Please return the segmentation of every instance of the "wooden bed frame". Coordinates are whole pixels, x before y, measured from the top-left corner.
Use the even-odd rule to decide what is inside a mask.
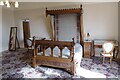
[[[34,42],[33,40],[34,46],[34,52],[33,63],[33,67],[36,67],[38,65],[53,66],[52,67],[60,68],[64,69],[69,72],[73,75],[75,74],[76,70],[75,65],[76,67],[74,60],[74,47],[75,43],[74,42],[74,38],[73,41],[59,41],[58,38],[58,29],[57,22],[58,24],[57,19],[59,14],[77,14],[77,32],[79,32],[80,33],[79,38],[80,40],[79,41],[83,48],[85,47],[83,47],[84,43],[84,38],[82,19],[82,6],[81,4],[80,8],[68,9],[51,10],[47,10],[47,7],[46,9],[46,17],[47,15],[54,16],[54,20],[53,18],[54,24],[54,38],[53,36],[52,40],[35,40],[35,38],[33,38]],[[62,54],[62,50],[66,47],[70,50],[70,58],[62,58],[63,52]],[[60,57],[55,57],[53,56],[54,52],[54,49],[57,45],[60,51]],[[46,54],[45,52],[47,51],[44,51],[48,48],[51,48],[51,56],[47,56],[44,54]],[[38,53],[38,47],[40,44],[41,52],[43,52],[43,54],[41,55],[37,55]]]
[[[75,68],[74,65],[74,47],[75,43],[74,42],[74,38],[73,41],[69,42],[63,41],[59,41],[45,40],[35,40],[34,38],[34,52],[33,63],[33,67],[36,67],[38,65],[50,66],[53,67],[60,68],[64,69],[69,72],[70,72],[73,76],[75,72],[73,71],[75,71],[74,68]],[[67,58],[62,58],[63,52],[62,54],[62,50],[66,47],[70,50],[70,54],[69,56],[71,57]],[[57,45],[60,51],[60,55],[59,57],[55,57],[53,56],[54,54],[54,49]],[[44,55],[46,54],[46,51],[44,51],[48,48],[51,48],[51,55],[49,56]],[[43,52],[43,53],[42,55],[38,55],[38,48],[39,44],[41,48],[41,52]]]

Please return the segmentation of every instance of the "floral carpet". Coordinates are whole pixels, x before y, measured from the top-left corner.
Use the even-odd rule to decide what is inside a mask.
[[[26,79],[31,78],[91,78],[89,77],[93,76],[92,78],[96,77],[97,76],[92,73],[97,73],[105,76],[106,79],[113,78],[111,79],[115,78],[113,79],[118,79],[118,75],[120,75],[120,67],[117,63],[113,61],[111,66],[109,63],[109,61],[110,60],[106,59],[104,64],[102,64],[102,60],[101,57],[95,57],[91,59],[83,58],[80,65],[81,68],[84,69],[83,73],[80,69],[81,74],[79,75],[74,75],[76,76],[71,75],[65,71],[63,70],[50,67],[41,66],[37,66],[36,68],[31,67],[31,57],[33,56],[33,52],[32,50],[28,51],[26,50],[28,49],[19,49],[15,51],[6,51],[2,52],[2,56],[0,56],[0,62],[3,64],[0,64],[0,74],[1,74],[3,79],[10,78],[8,79],[13,78],[19,78],[23,79],[28,78]],[[99,78],[99,75],[97,75],[98,77],[96,78]],[[89,72],[84,72],[87,71]],[[87,73],[90,72],[89,74]],[[84,74],[86,75],[83,75]]]

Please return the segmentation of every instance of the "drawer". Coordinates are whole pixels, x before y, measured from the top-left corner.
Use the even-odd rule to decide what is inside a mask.
[[[84,58],[90,58],[90,55],[84,55]]]
[[[86,58],[90,58],[91,57],[92,47],[92,42],[88,41],[89,42],[84,42],[84,57]]]
[[[85,53],[86,56],[90,56],[90,54],[89,53]]]

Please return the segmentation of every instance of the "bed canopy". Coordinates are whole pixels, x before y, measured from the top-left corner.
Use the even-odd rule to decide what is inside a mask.
[[[48,10],[46,7],[46,16],[50,15],[51,16],[53,17],[51,21],[50,20],[50,25],[52,29],[53,27],[52,36],[52,40],[55,41],[59,41],[59,34],[58,36],[59,32],[58,19],[58,17],[59,15],[64,14],[77,14],[77,23],[76,21],[77,25],[77,33],[76,38],[77,36],[77,42],[81,42],[80,43],[83,47],[84,43],[84,39],[83,24],[83,20],[82,11],[83,13],[82,5],[80,5],[80,8],[66,9],[62,9],[52,10]]]

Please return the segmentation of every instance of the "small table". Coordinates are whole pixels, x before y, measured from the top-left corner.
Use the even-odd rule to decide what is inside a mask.
[[[113,56],[113,59],[117,58],[117,57],[119,50],[118,44],[119,44],[117,40],[111,40],[99,39],[94,39],[93,42],[93,56],[95,56],[95,48],[102,48],[103,43],[108,41],[112,41],[115,45],[115,48],[113,54],[114,52]]]

